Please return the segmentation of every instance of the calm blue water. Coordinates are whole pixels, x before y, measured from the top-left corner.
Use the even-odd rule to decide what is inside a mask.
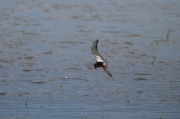
[[[28,119],[100,119],[118,119],[122,118],[131,119],[158,119],[160,115],[164,119],[180,119],[180,74],[180,39],[180,13],[180,2],[176,0],[171,0],[147,1],[139,0],[135,1],[131,0],[127,1],[121,0],[101,0],[97,1],[93,0],[89,1],[77,0],[76,1],[56,0],[51,1],[47,0],[41,0],[37,1],[31,0],[12,0],[7,1],[0,1],[0,118],[21,117]],[[109,64],[109,68],[114,78],[109,77],[101,68],[95,70],[93,66],[95,62],[95,58],[91,52],[91,45],[96,39],[100,40],[99,45],[99,51],[107,60]],[[170,31],[167,37],[168,31]]]

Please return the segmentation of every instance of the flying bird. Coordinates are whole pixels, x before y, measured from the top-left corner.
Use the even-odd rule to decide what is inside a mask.
[[[97,40],[93,42],[91,49],[93,54],[95,55],[96,59],[96,64],[95,62],[94,67],[95,69],[99,67],[102,67],[107,74],[112,77],[112,76],[109,70],[108,69],[108,65],[106,61],[106,59],[104,59],[98,51],[98,47],[97,47],[99,40]]]

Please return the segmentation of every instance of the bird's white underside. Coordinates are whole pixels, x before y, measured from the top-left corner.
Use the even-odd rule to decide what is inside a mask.
[[[94,55],[96,56],[96,61],[99,62],[104,62],[104,60],[99,56]]]

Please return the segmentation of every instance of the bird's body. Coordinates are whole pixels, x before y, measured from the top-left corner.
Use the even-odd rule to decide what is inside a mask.
[[[106,61],[101,55],[98,51],[98,49],[97,45],[99,41],[100,40],[95,40],[97,41],[94,41],[92,46],[91,49],[93,54],[95,55],[96,59],[96,63],[94,65],[95,69],[99,67],[102,67],[107,74],[112,77],[112,76],[109,70],[108,69],[108,65]]]

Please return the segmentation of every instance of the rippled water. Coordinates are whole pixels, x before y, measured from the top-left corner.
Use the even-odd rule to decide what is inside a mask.
[[[161,115],[163,119],[180,119],[180,113],[180,46],[180,21],[180,2],[176,0],[164,0],[154,1],[156,0],[147,1],[139,0],[135,1],[131,0],[127,1],[113,0],[86,1],[80,0],[72,1],[60,0],[41,0],[37,1],[31,0],[21,0],[5,1],[0,1],[0,118],[7,117],[21,117],[31,119],[57,119],[61,118],[72,119],[104,119],[117,119],[121,118],[130,119],[139,119],[143,118],[150,119],[158,119]],[[109,77],[102,69],[94,69],[95,58],[91,52],[91,45],[96,39],[100,39],[99,46],[100,53],[106,58],[109,63],[109,67],[114,78]]]

